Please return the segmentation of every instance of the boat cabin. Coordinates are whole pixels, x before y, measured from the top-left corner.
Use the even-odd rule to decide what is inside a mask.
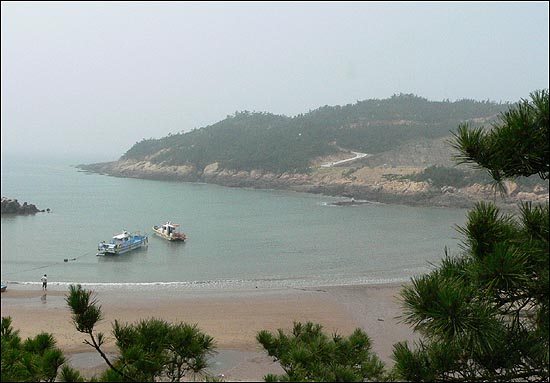
[[[113,242],[116,243],[125,242],[129,240],[129,233],[126,231],[122,231],[124,232],[120,234],[113,237]]]
[[[175,233],[179,225],[177,224],[172,224],[171,222],[167,222],[167,223],[161,226],[161,232],[169,236],[173,233]]]

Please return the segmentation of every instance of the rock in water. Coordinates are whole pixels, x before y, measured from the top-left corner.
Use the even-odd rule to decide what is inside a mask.
[[[11,198],[1,197],[1,214],[18,214],[22,215],[33,214],[43,211],[39,209],[33,204],[29,204],[25,201],[22,206],[17,199]]]

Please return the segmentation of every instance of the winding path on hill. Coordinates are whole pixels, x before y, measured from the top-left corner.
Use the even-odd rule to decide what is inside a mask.
[[[327,168],[330,167],[344,163],[352,161],[363,158],[368,156],[370,155],[366,153],[354,152],[350,152],[356,155],[355,156],[351,158],[346,159],[327,163],[321,165],[321,167]]]

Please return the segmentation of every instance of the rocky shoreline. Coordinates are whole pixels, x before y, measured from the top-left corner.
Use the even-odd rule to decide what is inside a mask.
[[[35,214],[39,212],[49,212],[50,210],[49,208],[45,210],[41,210],[36,207],[36,205],[25,202],[21,205],[17,199],[12,198],[2,197],[1,200],[1,214],[24,215],[31,215]]]
[[[457,208],[471,208],[477,201],[492,200],[505,209],[516,209],[521,201],[530,201],[536,203],[548,203],[548,187],[525,191],[512,182],[506,183],[507,195],[501,195],[490,185],[475,184],[464,188],[457,188],[450,186],[435,188],[427,183],[396,179],[388,176],[411,173],[414,169],[404,167],[388,169],[381,167],[340,168],[322,169],[318,168],[307,174],[284,173],[280,174],[260,171],[237,171],[219,168],[217,163],[206,166],[202,172],[188,166],[162,166],[145,161],[133,161],[128,160],[76,166],[81,170],[117,177],[121,177],[189,182],[202,182],[216,184],[221,186],[285,190],[344,197],[375,202],[416,206],[448,207]]]

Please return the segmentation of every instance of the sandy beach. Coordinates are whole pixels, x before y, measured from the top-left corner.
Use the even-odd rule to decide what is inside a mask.
[[[266,373],[282,373],[280,366],[269,358],[254,337],[261,330],[275,331],[280,328],[290,331],[294,321],[311,321],[323,325],[325,332],[348,335],[358,328],[365,330],[373,340],[373,349],[388,366],[392,364],[392,344],[404,340],[413,340],[417,337],[408,326],[399,322],[401,311],[398,294],[402,284],[381,284],[375,285],[334,286],[329,287],[274,289],[227,289],[191,290],[156,287],[145,290],[110,287],[83,287],[94,291],[106,318],[95,329],[109,335],[109,341],[104,347],[105,351],[116,355],[116,349],[111,333],[113,320],[130,323],[153,317],[173,322],[196,323],[201,330],[214,337],[218,354],[211,359],[212,365],[209,370],[214,375],[223,374],[225,381],[261,381]],[[12,316],[13,327],[20,331],[21,338],[32,337],[43,331],[53,334],[58,345],[69,359],[72,366],[89,376],[105,368],[105,364],[91,348],[83,343],[85,335],[77,332],[72,323],[70,311],[65,302],[66,286],[51,286],[45,294],[39,286],[9,285],[7,291],[1,294],[1,316]]]

